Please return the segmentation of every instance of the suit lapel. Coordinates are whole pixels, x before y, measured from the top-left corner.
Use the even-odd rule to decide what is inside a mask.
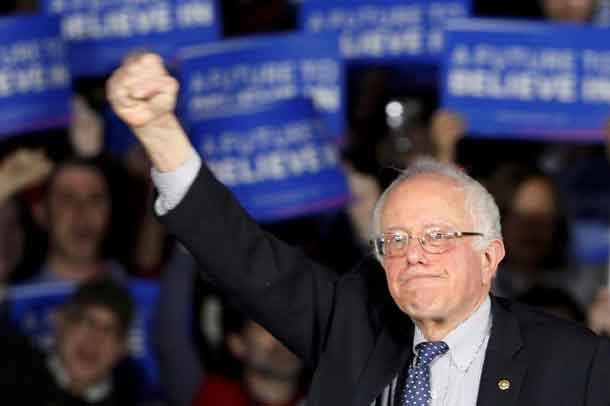
[[[411,354],[413,334],[413,325],[410,319],[396,308],[381,332],[373,350],[370,355],[367,364],[358,380],[354,397],[354,404],[360,406],[369,406],[382,391],[385,387],[389,385],[399,372],[400,368],[406,363]]]
[[[491,333],[485,357],[480,384],[477,405],[482,406],[492,405],[497,406],[507,406],[518,405],[518,397],[527,367],[526,362],[520,361],[526,357],[516,357],[518,353],[525,351],[521,338],[520,331],[516,318],[498,302],[496,298],[492,297],[492,309],[493,321]]]

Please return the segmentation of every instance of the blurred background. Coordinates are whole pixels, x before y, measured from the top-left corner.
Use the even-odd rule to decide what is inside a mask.
[[[135,0],[131,1],[31,0],[0,3],[0,309],[2,326],[0,386],[34,404],[297,405],[307,396],[308,368],[257,324],[244,317],[211,286],[188,253],[164,232],[151,213],[153,190],[149,177],[150,164],[126,127],[111,112],[105,98],[105,81],[125,56],[142,51],[159,52],[181,85],[178,114],[200,154],[263,227],[339,273],[364,266],[374,284],[383,274],[368,245],[370,213],[381,191],[416,157],[426,155],[459,165],[489,188],[501,208],[507,255],[494,283],[494,293],[529,303],[555,315],[585,324],[600,334],[610,334],[610,301],[607,291],[610,232],[610,0],[483,1],[479,0],[352,0]]]

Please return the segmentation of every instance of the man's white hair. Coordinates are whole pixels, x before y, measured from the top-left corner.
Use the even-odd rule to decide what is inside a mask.
[[[388,186],[378,199],[374,208],[372,222],[372,237],[374,238],[381,233],[381,217],[387,198],[393,189],[410,178],[419,175],[438,175],[452,180],[455,184],[456,189],[463,193],[465,210],[470,214],[474,230],[458,230],[462,231],[471,231],[484,233],[484,237],[476,237],[474,244],[475,249],[482,250],[486,248],[492,240],[502,239],[499,209],[493,197],[482,185],[459,168],[453,165],[441,163],[429,157],[423,157],[415,160]],[[377,259],[382,260],[376,253]]]

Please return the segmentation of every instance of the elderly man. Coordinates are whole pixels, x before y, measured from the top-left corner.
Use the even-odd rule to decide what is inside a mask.
[[[490,285],[504,252],[496,204],[482,186],[460,171],[431,161],[417,164],[399,178],[382,196],[375,212],[375,251],[385,271],[387,289],[375,289],[370,272],[360,269],[341,277],[308,260],[303,254],[262,231],[201,162],[173,113],[178,82],[167,74],[158,55],[144,54],[129,59],[109,79],[107,90],[115,111],[132,129],[154,162],[153,178],[160,192],[154,208],[173,235],[177,236],[193,254],[218,287],[227,293],[253,318],[315,368],[307,405],[556,405],[610,405],[610,350],[607,342],[585,329],[536,313],[523,306],[489,296]]]

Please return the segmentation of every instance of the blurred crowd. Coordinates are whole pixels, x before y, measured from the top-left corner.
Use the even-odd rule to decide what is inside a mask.
[[[149,163],[137,144],[119,152],[106,149],[104,78],[78,79],[70,128],[0,138],[0,356],[0,386],[21,399],[23,404],[103,405],[152,404],[187,405],[297,405],[306,397],[308,368],[260,326],[244,317],[215,290],[185,250],[165,235],[150,210],[154,194],[149,178]],[[408,83],[394,67],[357,67],[348,71],[349,129],[341,156],[352,194],[351,204],[341,210],[265,225],[268,230],[340,273],[356,266],[370,267],[371,284],[379,283],[384,273],[374,259],[368,242],[370,213],[382,189],[417,155],[432,155],[444,162],[455,162],[484,183],[493,193],[502,212],[507,255],[495,281],[494,294],[519,300],[589,327],[599,334],[610,334],[610,297],[608,293],[608,241],[610,221],[610,124],[605,142],[594,144],[546,142],[468,137],[468,124],[460,115],[439,108],[435,89],[423,89]],[[138,373],[129,361],[128,332],[136,309],[125,283],[134,278],[146,278],[161,286],[151,333],[160,375],[161,393],[143,400],[138,390]],[[53,317],[54,345],[43,353],[11,323],[10,289],[27,284],[59,283],[73,281],[79,285]],[[608,6],[603,0],[544,0],[536,1],[474,1],[474,15],[542,19],[590,24],[607,24]],[[233,36],[292,29],[296,24],[295,3],[278,0],[222,0],[224,35]],[[36,10],[36,1],[2,2],[3,13]]]

